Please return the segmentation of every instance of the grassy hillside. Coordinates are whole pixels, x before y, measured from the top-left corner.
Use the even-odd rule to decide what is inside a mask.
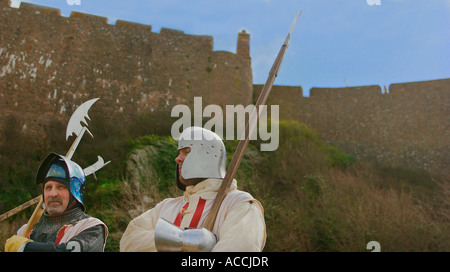
[[[249,145],[236,177],[239,189],[249,192],[264,205],[267,230],[267,240],[265,251],[365,251],[368,241],[379,241],[382,251],[450,251],[450,245],[450,187],[449,183],[426,172],[381,167],[367,163],[355,161],[354,157],[320,140],[316,133],[305,125],[296,122],[282,121],[280,125],[280,146],[275,152],[260,152],[257,140]],[[110,233],[105,251],[117,251],[121,235],[132,218],[151,208],[164,198],[182,194],[175,186],[175,171],[176,143],[171,137],[151,135],[124,142],[116,141],[115,164],[98,172],[98,181],[89,178],[85,196],[88,213],[101,219],[108,225]],[[14,193],[2,191],[2,202],[11,207],[34,195],[34,191],[25,189],[25,181],[9,183],[8,188],[16,188]],[[0,223],[0,239],[1,245],[25,221],[31,210]],[[225,141],[229,162],[237,145],[237,141]],[[19,168],[13,174],[20,177],[23,170],[26,178],[34,174]],[[108,151],[99,149],[92,151],[102,155]],[[10,195],[21,195],[15,202]],[[2,186],[6,186],[2,178]]]

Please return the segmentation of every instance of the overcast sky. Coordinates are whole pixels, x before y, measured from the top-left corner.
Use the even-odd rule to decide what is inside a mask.
[[[296,10],[303,10],[292,37],[289,48],[275,84],[279,85],[302,86],[304,90],[304,96],[308,96],[310,87],[339,87],[369,85],[386,85],[396,83],[446,78],[450,78],[450,0],[252,0],[41,0],[22,1],[61,9],[62,16],[69,16],[72,10],[106,17],[112,25],[118,19],[151,25],[154,32],[159,32],[161,27],[183,30],[186,34],[213,36],[215,49],[236,52],[237,33],[243,29],[250,33],[250,51],[252,62],[254,83],[263,84],[295,16]],[[17,6],[20,1],[11,0],[13,6]]]

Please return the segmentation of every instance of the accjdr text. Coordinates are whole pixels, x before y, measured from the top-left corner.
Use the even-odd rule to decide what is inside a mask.
[[[214,258],[194,258],[188,255],[188,258],[183,258],[181,261],[181,267],[207,267],[211,269],[216,265],[222,265],[226,267],[245,267],[247,268],[269,266],[268,261],[268,257],[227,257],[225,261],[219,261]]]

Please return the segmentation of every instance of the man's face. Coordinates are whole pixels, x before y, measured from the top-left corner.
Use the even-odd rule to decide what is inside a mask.
[[[191,148],[187,147],[182,149],[181,148],[178,152],[178,155],[176,159],[175,160],[178,165],[179,177],[181,183],[187,186],[196,184],[197,183],[203,179],[187,179],[187,180],[183,178],[181,172],[183,163],[188,154],[191,152]]]
[[[47,213],[51,215],[56,215],[60,214],[65,211],[69,201],[70,195],[69,189],[61,183],[54,181],[50,181],[45,182],[44,189],[44,201]]]
[[[178,155],[176,159],[175,160],[178,165],[179,173],[179,174],[181,178],[181,173],[182,165],[185,159],[190,152],[191,150],[191,148],[187,147],[182,149],[181,148],[178,152]]]

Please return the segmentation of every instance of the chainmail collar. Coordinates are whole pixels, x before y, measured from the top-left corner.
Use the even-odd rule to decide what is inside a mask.
[[[46,211],[43,215],[43,221],[48,221],[48,223],[51,223],[56,224],[61,223],[65,224],[65,225],[74,223],[88,216],[78,207],[75,208],[57,215],[49,215]]]
[[[46,211],[41,219],[35,226],[33,229],[31,238],[36,241],[40,241],[45,242],[55,239],[58,232],[64,225],[71,225],[85,218],[87,218],[90,216],[85,213],[78,207],[75,208],[55,216],[49,215]]]

